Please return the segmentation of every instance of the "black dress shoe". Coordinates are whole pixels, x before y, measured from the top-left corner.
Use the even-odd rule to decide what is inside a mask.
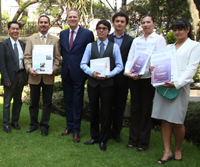
[[[48,130],[42,130],[41,132],[42,136],[47,136],[48,134]]]
[[[17,124],[11,123],[11,125],[14,129],[19,130],[20,130],[20,128],[18,124],[16,123]]]
[[[98,143],[95,139],[91,139],[91,140],[84,143],[86,145],[92,145],[96,143]]]
[[[113,138],[116,142],[120,143],[124,143],[124,141],[120,138]]]
[[[8,126],[4,126],[4,131],[8,133],[12,132],[11,131],[10,126],[6,125]]]
[[[31,127],[25,132],[29,133],[33,132],[39,128],[37,127]]]
[[[102,151],[106,151],[107,147],[106,149],[106,143],[105,142],[101,142],[100,141],[99,146]]]

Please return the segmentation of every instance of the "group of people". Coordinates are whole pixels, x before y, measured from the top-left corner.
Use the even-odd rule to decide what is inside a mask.
[[[154,27],[156,23],[151,15],[146,15],[142,18],[141,23],[144,35],[140,36],[135,39],[125,33],[125,28],[130,20],[126,14],[120,12],[115,14],[112,19],[112,24],[114,28],[114,32],[110,35],[111,24],[105,20],[101,20],[97,23],[96,28],[98,39],[94,42],[94,36],[92,31],[83,28],[78,25],[80,18],[78,9],[70,9],[67,14],[67,22],[70,28],[61,32],[59,39],[47,33],[51,25],[49,17],[45,15],[40,16],[38,20],[38,34],[32,36],[27,39],[26,44],[18,39],[20,27],[20,23],[13,21],[8,23],[9,38],[0,43],[0,57],[1,83],[4,87],[3,122],[3,127],[5,132],[11,132],[10,126],[18,130],[20,129],[18,122],[22,104],[21,97],[24,85],[29,83],[30,87],[30,95],[31,103],[29,108],[31,124],[26,133],[31,133],[40,127],[42,136],[48,135],[53,89],[54,80],[54,76],[61,63],[61,55],[62,57],[62,69],[61,74],[63,87],[66,117],[66,129],[60,133],[60,136],[68,135],[73,132],[73,142],[80,142],[80,132],[82,111],[85,80],[88,78],[88,84],[87,88],[89,100],[91,121],[90,128],[91,139],[83,144],[91,145],[99,142],[99,146],[102,151],[107,150],[106,143],[112,137],[117,143],[123,143],[119,132],[122,130],[123,117],[129,87],[131,94],[131,122],[129,136],[129,141],[127,147],[136,147],[139,152],[144,151],[149,147],[151,130],[151,117],[161,120],[162,122],[161,128],[163,141],[165,151],[163,157],[157,161],[162,164],[173,158],[178,161],[182,160],[182,155],[181,148],[185,133],[184,122],[186,114],[190,88],[189,86],[198,67],[200,59],[200,43],[193,41],[191,33],[191,24],[186,19],[180,19],[174,22],[171,27],[178,42],[167,47],[175,46],[177,51],[177,57],[178,79],[174,82],[166,82],[162,87],[181,89],[176,99],[170,100],[157,93],[157,89],[151,85],[151,72],[155,69],[148,63],[143,75],[137,75],[131,70],[135,54],[135,50],[138,44],[145,43],[153,45],[153,51],[157,51],[166,47],[166,42],[164,38],[154,32]],[[35,45],[44,45],[53,45],[53,68],[51,74],[38,74],[32,65],[32,52]],[[102,58],[110,58],[110,75],[101,76],[99,71],[93,70],[90,66],[90,60]],[[43,107],[41,120],[38,122],[40,90],[42,88]],[[171,139],[172,131],[174,132],[176,144],[175,155],[171,149]],[[10,102],[13,97],[12,119],[10,124]],[[99,127],[99,118],[101,118],[101,127]]]

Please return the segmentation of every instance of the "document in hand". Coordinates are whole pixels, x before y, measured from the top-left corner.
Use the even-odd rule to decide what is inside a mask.
[[[34,48],[32,52],[32,65],[33,69],[35,69],[38,74],[52,74],[53,66],[53,45],[34,45]]]
[[[168,47],[162,50],[158,51],[152,53],[151,58],[151,66],[155,67],[154,68],[152,75],[151,82],[153,86],[158,86],[163,84],[166,82],[173,82],[177,80],[178,74],[177,65],[176,54],[176,50],[174,46],[170,47]]]
[[[150,56],[153,51],[155,47],[155,43],[137,43],[135,48],[134,55],[133,64],[131,69],[130,72],[134,70],[135,70],[134,74],[139,75],[144,75],[145,71],[146,71],[146,67],[149,66],[149,60]]]
[[[104,57],[106,58],[102,58],[94,59],[90,60],[90,68],[94,71],[96,71],[102,74],[98,75],[101,77],[105,77],[105,76],[110,74],[110,58],[108,57]]]

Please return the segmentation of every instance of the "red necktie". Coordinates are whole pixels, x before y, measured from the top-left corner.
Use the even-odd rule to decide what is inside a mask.
[[[73,37],[74,29],[73,31],[72,29],[71,34],[69,45],[69,46],[70,51],[73,43]]]

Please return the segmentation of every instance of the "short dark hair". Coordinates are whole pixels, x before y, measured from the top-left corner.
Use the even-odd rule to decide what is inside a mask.
[[[21,29],[21,24],[19,22],[15,21],[10,21],[12,22],[8,22],[8,29],[10,29],[12,23],[13,24],[18,24],[20,29]]]
[[[142,16],[141,20],[146,17],[151,17],[151,19],[153,22],[154,24],[155,21],[153,16],[149,14],[145,14],[147,15]]]
[[[188,33],[188,37],[191,39],[193,39],[192,31],[192,27],[189,21],[183,18],[179,18],[181,19],[176,20],[172,25],[170,28],[171,30],[176,29],[181,29],[182,28],[186,30],[190,27],[190,31]]]
[[[126,19],[126,24],[128,24],[129,20],[129,18],[126,14],[122,12],[117,12],[119,13],[114,14],[112,18],[112,22],[114,22],[116,17],[121,16],[121,17],[125,17]]]
[[[97,31],[98,26],[101,24],[105,25],[108,29],[110,32],[111,26],[111,24],[106,20],[101,20],[97,23],[96,28]]]
[[[73,8],[67,11],[67,18],[69,13],[69,12],[74,11],[78,13],[78,17],[80,18],[80,11],[77,9],[75,8]]]
[[[49,20],[48,21],[50,25],[50,18],[46,15],[41,15],[40,17],[39,15],[38,22],[39,23],[41,17],[45,17]]]

